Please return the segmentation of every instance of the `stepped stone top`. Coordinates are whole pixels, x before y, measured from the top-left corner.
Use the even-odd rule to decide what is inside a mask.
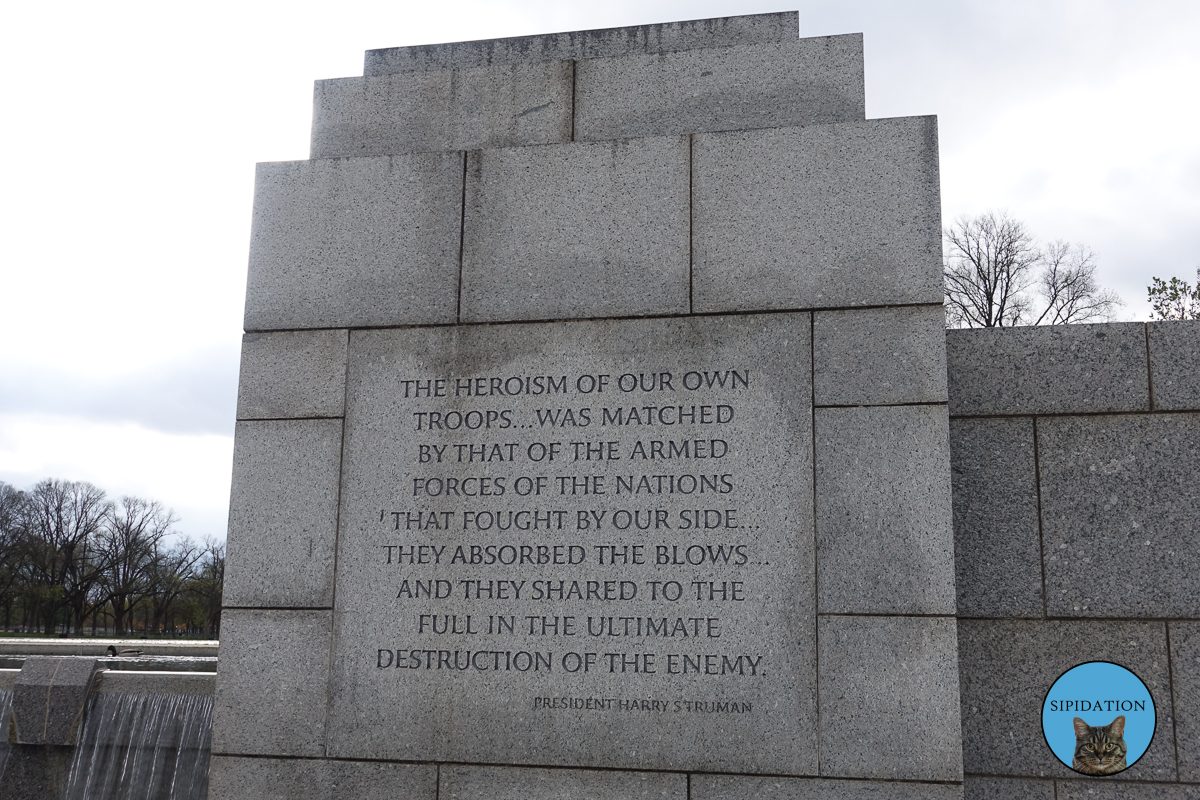
[[[364,77],[452,68],[471,68],[491,65],[599,58],[636,54],[666,53],[692,49],[767,43],[797,39],[799,35],[799,13],[794,11],[741,16],[507,38],[368,50],[365,55]]]

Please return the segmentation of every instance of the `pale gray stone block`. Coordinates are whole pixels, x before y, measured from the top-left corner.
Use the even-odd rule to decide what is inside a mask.
[[[812,778],[762,777],[699,774],[691,776],[690,800],[825,800],[963,800],[963,789],[959,785],[892,781],[845,780]]]
[[[814,317],[814,400],[816,405],[871,405],[926,402],[945,403],[947,398],[946,378],[944,313],[941,306],[908,307],[815,312]]]
[[[1006,778],[986,778],[967,775],[964,780],[964,800],[1055,800],[1055,788],[1054,781],[1049,779],[1037,780]]]
[[[1175,780],[1174,730],[1169,677],[1165,623],[1144,623],[1097,621],[958,620],[959,668],[961,676],[963,760],[967,773],[1035,777],[1074,778],[1077,774],[1059,762],[1046,744],[1041,727],[1041,707],[1047,691],[1063,672],[1081,663],[1098,660],[1113,661],[1133,671],[1144,681],[1156,704],[1157,730],[1150,748],[1134,766],[1110,779],[1117,780]]]
[[[1148,323],[1147,328],[1151,376],[1155,410],[1200,410],[1200,320],[1177,320]]]
[[[795,11],[665,23],[617,28],[371,50],[366,51],[364,72],[366,76],[449,68],[469,68],[487,65],[580,59],[651,53],[664,53],[697,48],[708,48],[791,40],[799,37],[799,14]]]
[[[935,117],[913,117],[754,131],[697,134],[693,138],[693,298],[695,312],[939,303],[943,300],[937,129]]]
[[[865,89],[861,33],[754,45],[689,50],[672,53],[585,60],[577,63],[575,85],[575,140],[597,140],[857,121],[865,119]]]
[[[603,771],[448,765],[441,768],[438,797],[448,800],[649,800],[658,798],[687,800],[687,775],[676,773]]]
[[[872,613],[955,614],[954,561],[947,415],[945,405],[840,408],[818,408],[815,413],[818,604],[821,613]]]
[[[347,330],[329,330],[252,333],[243,335],[237,411],[237,419],[268,419],[310,417],[339,417],[343,415],[346,355]]]
[[[16,735],[15,744],[50,745],[74,745],[77,741],[87,698],[100,663],[91,657],[51,657],[31,656],[26,658],[15,681],[12,705],[12,720]]]
[[[1037,420],[1047,607],[1050,616],[1200,618],[1200,585],[1195,578],[1200,570],[1200,414],[1162,414],[1049,418]]]
[[[1179,780],[1200,783],[1200,747],[1195,746],[1200,740],[1200,622],[1168,622],[1171,655],[1173,700],[1176,710],[1176,735],[1178,743]]]
[[[688,313],[689,233],[688,141],[684,138],[657,138],[605,143],[578,143],[470,152],[468,157],[461,302],[461,320],[467,322],[675,314]]]
[[[820,686],[821,771],[824,776],[937,781],[962,781],[962,746],[960,736],[958,656],[954,618],[822,616],[818,618]]]
[[[215,692],[215,672],[179,672],[159,671],[147,672],[106,669],[98,672],[92,692],[110,694],[190,694],[211,695]]]
[[[568,60],[527,64],[509,64],[457,70],[448,69],[372,77],[357,77],[319,81],[315,84],[311,158],[326,158],[517,146],[571,141],[572,131],[572,95],[573,65]]]
[[[950,412],[954,415],[1041,414],[1149,410],[1145,330],[1143,323],[1111,323],[1103,324],[957,330],[947,330],[947,354]]]
[[[1033,420],[1026,418],[1006,419],[950,420],[950,436],[957,601],[958,617],[1041,617],[1043,613],[1042,565]]]
[[[463,154],[447,153],[259,164],[256,176],[245,321],[247,331],[284,329],[452,323],[456,320],[461,224]]]
[[[332,611],[226,609],[222,613],[222,651],[214,700],[212,753],[223,755],[263,755],[320,757],[325,755],[325,712],[328,698]]]
[[[212,758],[209,781],[208,800],[327,800],[434,800],[437,796],[437,766],[430,764],[397,764],[319,759],[248,758],[217,755]]]
[[[1200,786],[1192,786],[1164,783],[1127,784],[1116,784],[1095,780],[1080,780],[1066,781],[1055,781],[1057,788],[1056,800],[1200,800]]]
[[[809,318],[808,313],[352,331],[337,575],[336,628],[329,738],[332,757],[684,771],[817,774]],[[583,560],[572,564],[503,562],[476,565],[454,561],[460,541],[467,561],[471,546],[584,546]],[[568,582],[565,597],[538,598],[531,582],[520,594],[468,596],[462,580]],[[472,495],[483,486],[465,479],[508,477],[505,495],[450,497],[426,480],[455,478]],[[569,594],[573,581],[630,581],[626,602]],[[637,443],[698,441],[703,457],[645,458]],[[669,619],[673,631],[618,627],[601,636],[606,617]],[[529,394],[511,376],[555,376],[564,391]],[[611,442],[612,459],[575,458],[572,442]],[[644,546],[642,562],[599,563],[597,546],[611,544],[636,560],[635,546]],[[639,479],[658,474],[718,476],[703,493],[692,484]],[[573,630],[531,628],[527,615],[573,616]],[[466,444],[512,443],[489,461],[472,460]],[[414,579],[459,587],[440,599],[412,592]],[[664,601],[649,582],[686,582],[688,594]],[[562,657],[569,653],[596,653],[594,666],[576,674]],[[514,616],[521,628],[482,634],[490,616]],[[603,700],[586,710],[539,703],[546,698]],[[429,429],[430,414],[477,414],[472,431],[451,416]],[[438,380],[442,397],[415,396],[416,380]],[[634,672],[633,654],[654,655],[653,673]],[[544,490],[517,487],[518,476],[546,476]],[[708,529],[689,524],[693,509],[724,510],[707,516]],[[549,442],[566,447],[553,462],[533,446]],[[650,373],[671,373],[670,389],[649,385]],[[583,376],[609,375],[603,392],[592,391]],[[454,615],[459,632],[434,632],[432,614],[440,625]],[[563,514],[532,527],[531,509]],[[706,620],[703,629],[674,629],[680,618]],[[517,660],[520,653],[542,653],[549,665]],[[621,376],[635,373],[649,380],[636,390]],[[679,563],[693,545],[704,563]],[[455,395],[466,380],[484,394]],[[581,486],[595,477],[605,482],[588,495]],[[645,407],[675,409],[651,420]],[[485,654],[465,670],[467,652]],[[619,703],[646,700],[635,712]],[[560,424],[538,421],[554,410]],[[605,654],[630,656],[629,667]],[[449,547],[434,561],[432,547]],[[599,530],[591,512],[604,512]],[[742,544],[744,559],[728,547]]]
[[[237,422],[229,521],[228,558],[223,601],[226,607],[331,607],[333,600],[333,563],[336,544],[338,487],[340,473],[342,422],[339,418],[311,420],[247,421]]]

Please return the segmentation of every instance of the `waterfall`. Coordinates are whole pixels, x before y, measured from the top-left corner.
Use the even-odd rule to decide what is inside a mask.
[[[213,701],[210,695],[130,693],[99,693],[92,696],[67,780],[65,800],[203,800],[207,792]]]
[[[0,777],[3,774],[10,750],[8,739],[9,727],[9,720],[13,698],[13,690],[0,690]]]

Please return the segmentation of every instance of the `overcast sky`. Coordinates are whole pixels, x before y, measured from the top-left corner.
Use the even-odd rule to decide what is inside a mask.
[[[1005,208],[1043,238],[1075,240],[1096,250],[1102,281],[1125,297],[1124,319],[1146,319],[1145,289],[1151,275],[1193,278],[1200,259],[1200,2],[933,1],[635,2],[251,2],[199,3],[8,3],[0,27],[0,63],[7,78],[0,149],[5,155],[0,221],[0,480],[25,488],[45,477],[92,481],[115,496],[130,493],[161,500],[178,511],[186,534],[224,536],[255,162],[307,158],[314,79],[361,75],[364,49],[799,9],[802,36],[864,32],[868,117],[938,114],[944,219]]]

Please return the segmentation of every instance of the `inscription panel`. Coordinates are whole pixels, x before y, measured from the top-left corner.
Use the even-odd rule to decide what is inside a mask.
[[[753,316],[351,332],[334,621],[328,754],[338,757],[814,774],[816,730],[810,318],[806,313]]]

